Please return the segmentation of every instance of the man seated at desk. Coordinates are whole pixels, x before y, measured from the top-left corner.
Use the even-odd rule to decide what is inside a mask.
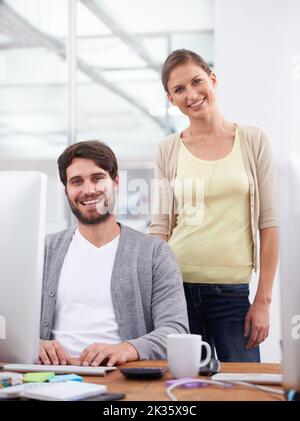
[[[188,333],[187,313],[180,271],[174,256],[168,245],[157,238],[143,234],[117,223],[114,213],[115,195],[119,182],[117,160],[112,150],[105,144],[99,141],[87,141],[73,144],[66,149],[58,159],[59,174],[71,209],[77,220],[77,227],[50,235],[46,238],[41,329],[41,340],[39,358],[40,364],[69,364],[71,357],[77,358],[77,364],[96,366],[103,364],[111,366],[141,359],[166,359],[166,338],[169,333]]]

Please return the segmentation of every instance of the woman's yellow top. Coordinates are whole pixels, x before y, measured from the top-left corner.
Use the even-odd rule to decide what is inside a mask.
[[[199,159],[189,151],[182,141],[179,150],[174,190],[178,212],[176,224],[171,236],[169,243],[175,254],[179,263],[185,282],[210,283],[245,283],[250,281],[253,258],[253,245],[251,233],[250,192],[248,177],[244,165],[238,130],[236,131],[233,147],[230,153],[223,158],[215,161],[210,161]]]

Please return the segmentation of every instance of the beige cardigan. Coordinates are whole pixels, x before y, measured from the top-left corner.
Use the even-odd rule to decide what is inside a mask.
[[[258,267],[257,248],[257,230],[265,228],[278,226],[277,206],[277,196],[276,167],[274,155],[271,143],[267,135],[262,129],[254,127],[238,125],[240,142],[246,171],[248,176],[250,188],[251,225],[253,244],[253,267],[256,272]],[[155,162],[155,193],[153,213],[149,233],[167,235],[169,239],[176,224],[176,206],[173,187],[176,175],[177,164],[180,142],[180,133],[176,133],[166,138],[160,143]]]

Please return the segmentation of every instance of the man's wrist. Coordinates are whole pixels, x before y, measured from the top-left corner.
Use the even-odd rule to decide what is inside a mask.
[[[122,344],[123,348],[127,351],[129,356],[128,361],[134,361],[139,360],[139,355],[136,349],[131,343],[127,342],[123,342]]]

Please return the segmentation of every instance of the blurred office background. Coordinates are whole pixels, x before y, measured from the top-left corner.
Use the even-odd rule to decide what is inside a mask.
[[[263,126],[271,135],[277,156],[300,152],[300,25],[300,1],[293,0],[0,0],[0,170],[39,170],[48,174],[49,182],[47,229],[49,233],[64,229],[70,221],[62,187],[57,177],[56,158],[69,143],[80,140],[101,139],[108,143],[118,156],[121,172],[119,203],[119,219],[138,230],[146,231],[151,216],[146,212],[138,212],[139,208],[150,209],[153,161],[157,145],[163,137],[186,126],[186,118],[168,103],[160,81],[160,68],[167,55],[174,49],[185,48],[194,50],[203,56],[216,71],[219,81],[217,96],[221,110],[228,118],[243,124]],[[262,347],[262,361],[276,362],[281,360],[280,340],[279,287],[275,284],[270,337]],[[252,295],[255,288],[255,279],[252,284]],[[129,212],[129,207],[138,211]]]

